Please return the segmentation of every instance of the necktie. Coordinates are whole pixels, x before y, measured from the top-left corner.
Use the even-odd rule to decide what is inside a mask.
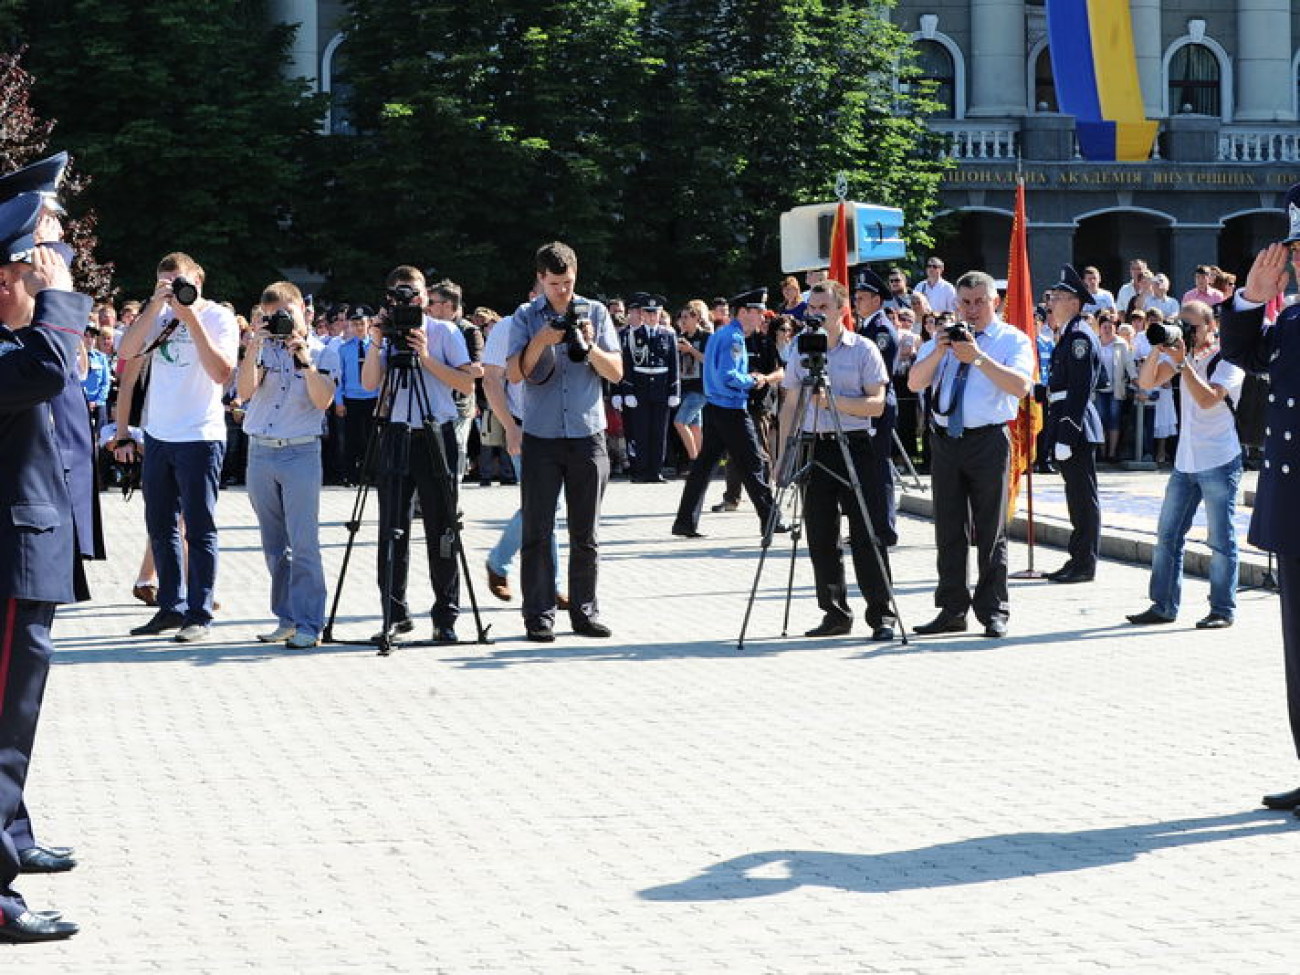
[[[970,367],[968,363],[960,363],[952,385],[947,431],[950,437],[961,437],[964,431],[963,407],[964,391]]]

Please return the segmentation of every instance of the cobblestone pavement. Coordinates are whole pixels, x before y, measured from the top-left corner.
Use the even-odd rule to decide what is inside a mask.
[[[680,487],[614,483],[606,496],[600,592],[613,640],[560,636],[552,646],[524,642],[518,611],[486,593],[482,558],[517,500],[513,489],[467,487],[465,546],[492,645],[404,647],[385,660],[366,647],[336,644],[305,652],[261,645],[267,586],[253,515],[241,490],[222,496],[221,610],[210,642],[194,645],[124,635],[149,615],[128,593],[142,545],[141,503],[105,495],[112,561],[91,567],[96,602],[60,610],[57,654],[28,795],[45,841],[76,844],[81,864],[71,875],[21,878],[33,908],[58,907],[85,926],[68,944],[13,947],[6,970],[25,973],[241,972],[654,973],[1279,973],[1296,971],[1290,880],[1300,879],[1296,819],[1258,809],[1260,793],[1300,784],[1285,721],[1276,596],[1242,592],[1238,625],[1224,634],[1195,631],[1207,584],[1190,579],[1178,624],[1137,631],[1122,616],[1145,608],[1146,568],[1109,562],[1090,586],[1014,582],[1009,639],[968,635],[871,645],[863,633],[826,641],[781,636],[790,542],[780,538],[764,570],[744,650],[735,644],[760,552],[752,509],[703,518],[707,538],[689,542],[668,535]],[[907,518],[893,563],[903,620],[911,627],[933,615],[931,526]],[[372,508],[346,578],[336,635],[363,638],[377,626]],[[354,493],[328,489],[322,518],[327,571],[338,578]],[[795,560],[790,634],[818,623],[807,558]],[[1040,551],[1040,564],[1054,569],[1061,554]],[[464,641],[475,635],[467,613],[458,627]]]

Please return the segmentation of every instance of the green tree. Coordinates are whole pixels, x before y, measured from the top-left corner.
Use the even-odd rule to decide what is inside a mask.
[[[283,79],[282,69],[293,28],[273,25],[265,0],[208,0],[197,17],[195,7],[156,0],[7,0],[2,12],[11,31],[30,45],[29,66],[36,77],[35,106],[58,123],[51,145],[69,150],[93,179],[83,199],[100,214],[101,251],[117,263],[122,291],[139,296],[151,290],[156,260],[170,250],[186,250],[206,267],[212,296],[246,302],[277,276],[292,254],[292,242],[279,225],[302,191],[302,165],[322,107],[301,82]]]

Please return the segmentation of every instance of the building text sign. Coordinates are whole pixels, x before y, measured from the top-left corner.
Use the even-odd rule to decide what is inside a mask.
[[[1052,189],[1077,188],[1081,189],[1174,190],[1236,189],[1249,191],[1280,192],[1300,181],[1300,170],[1283,170],[1272,167],[1227,166],[1223,167],[1180,167],[1149,163],[1140,165],[1107,167],[1085,166],[1042,166],[1024,167],[1021,172],[1028,189]],[[1013,166],[995,166],[961,165],[946,177],[944,189],[1011,188],[1016,185],[1017,173]]]

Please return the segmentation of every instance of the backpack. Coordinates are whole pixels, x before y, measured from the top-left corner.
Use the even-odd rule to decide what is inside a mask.
[[[1230,396],[1225,396],[1223,401],[1233,415],[1238,439],[1243,447],[1262,448],[1265,440],[1266,416],[1270,384],[1267,376],[1246,372],[1238,402],[1234,404]],[[1207,368],[1207,383],[1211,380],[1215,368],[1223,356],[1217,352],[1209,362]]]

